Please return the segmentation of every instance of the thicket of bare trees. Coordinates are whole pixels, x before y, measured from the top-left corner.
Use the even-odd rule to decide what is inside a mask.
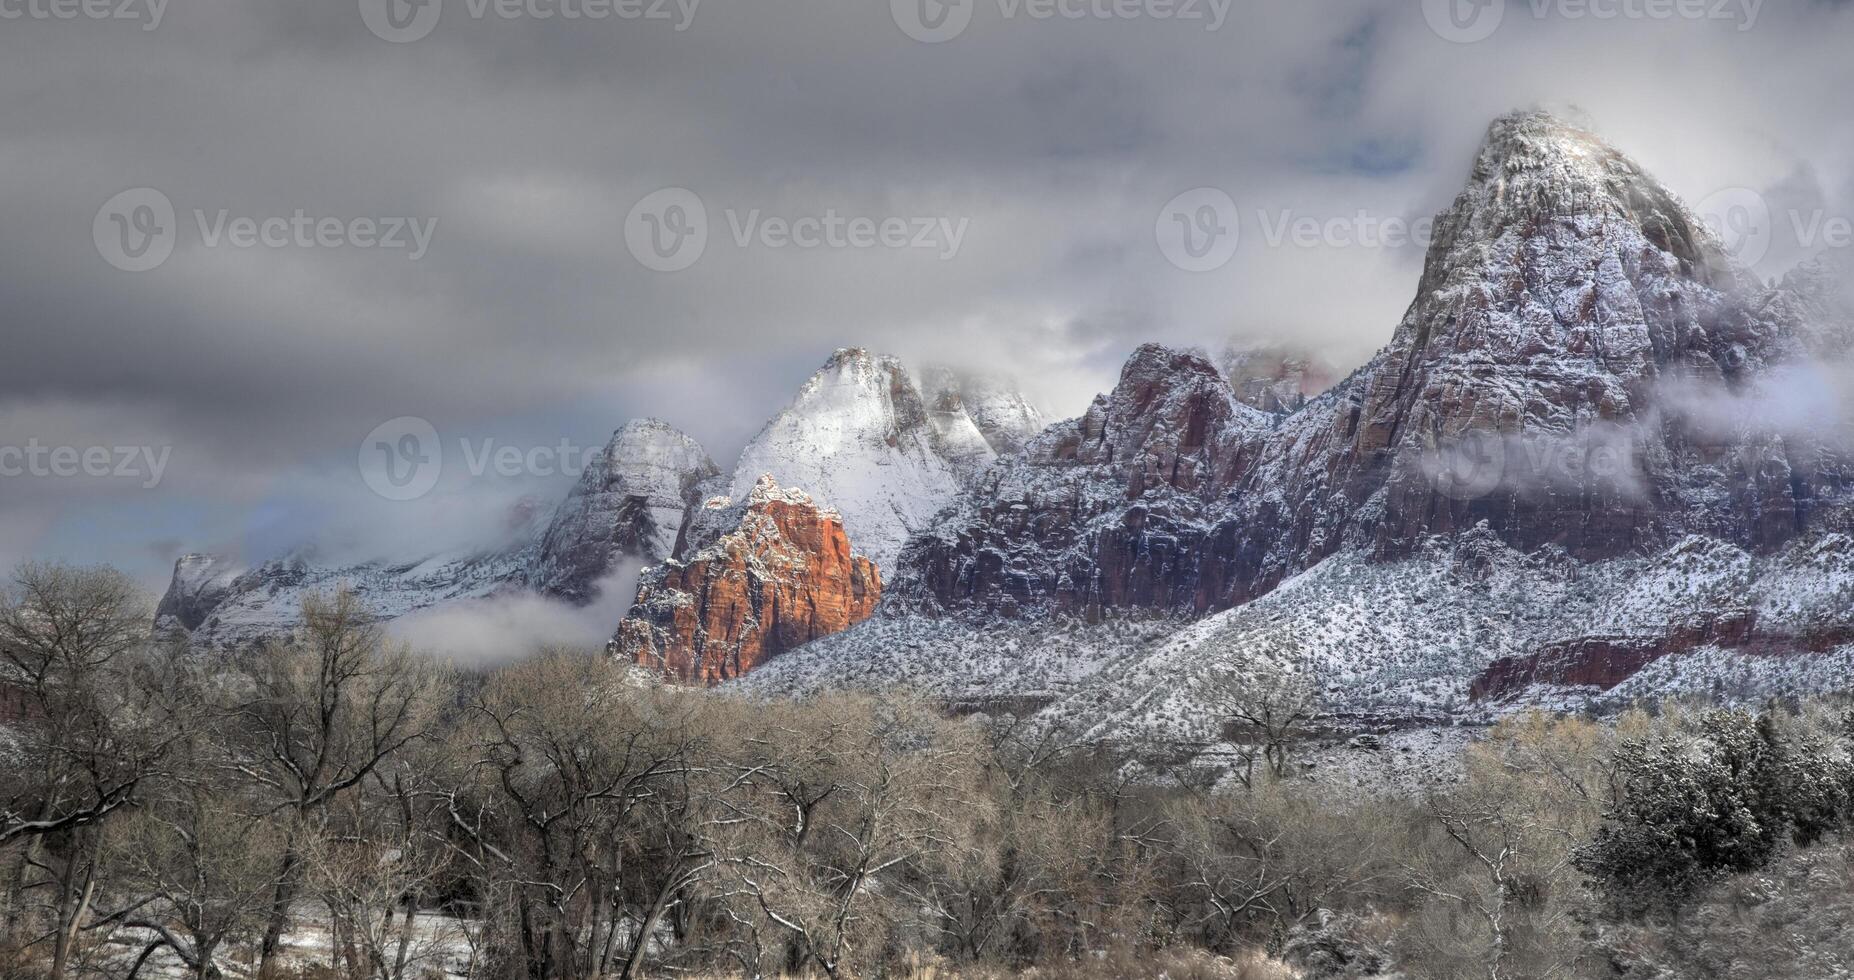
[[[1501,978],[1602,977],[1744,960],[1744,936],[1708,909],[1746,894],[1736,875],[1766,872],[1800,892],[1768,906],[1790,935],[1834,936],[1854,901],[1854,877],[1830,875],[1854,801],[1846,716],[1824,703],[1750,713],[1671,707],[1605,721],[1523,714],[1470,746],[1453,782],[1403,795],[1363,794],[1298,763],[1317,713],[1317,689],[1285,641],[1229,660],[1237,666],[1203,680],[1221,689],[1235,772],[1159,765],[1017,718],[953,717],[907,697],[850,694],[771,704],[664,686],[601,657],[559,650],[486,674],[453,671],[391,644],[347,595],[312,601],[296,640],[225,658],[152,644],[132,587],[115,573],[29,566],[0,601],[0,676],[12,706],[0,732],[0,977],[266,977],[275,980],[584,980],[654,976],[1007,976],[1035,967],[1044,975]],[[1798,977],[1825,961],[1792,951]]]

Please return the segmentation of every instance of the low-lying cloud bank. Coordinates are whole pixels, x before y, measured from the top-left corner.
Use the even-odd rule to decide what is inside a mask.
[[[584,608],[529,592],[511,593],[420,611],[395,620],[387,626],[388,634],[421,652],[465,666],[494,665],[511,662],[550,648],[602,649],[633,602],[642,565],[628,561],[598,583],[596,600]]]

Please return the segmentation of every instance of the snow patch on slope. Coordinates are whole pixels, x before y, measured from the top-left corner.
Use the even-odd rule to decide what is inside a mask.
[[[1513,701],[1475,700],[1469,686],[1496,660],[1526,656],[1551,643],[1587,635],[1661,636],[1695,621],[1718,617],[1721,596],[1782,614],[1770,626],[1803,634],[1844,623],[1848,614],[1835,598],[1854,590],[1854,570],[1843,535],[1828,535],[1769,558],[1701,539],[1687,540],[1658,555],[1584,564],[1548,547],[1527,556],[1498,543],[1483,527],[1452,541],[1437,537],[1415,556],[1385,563],[1355,550],[1334,555],[1247,604],[1189,624],[1167,619],[1124,619],[1092,624],[1061,616],[998,624],[963,616],[939,618],[890,614],[794,652],[738,683],[744,689],[792,696],[832,687],[906,687],[949,700],[1018,704],[1093,740],[1214,744],[1219,722],[1203,689],[1215,666],[1254,648],[1263,637],[1287,636],[1320,686],[1324,712],[1349,723],[1431,726],[1484,723],[1527,704],[1572,710],[1619,703],[1644,694],[1825,690],[1854,681],[1854,647],[1817,653],[1798,645],[1756,654],[1709,649],[1669,654],[1608,695],[1591,688],[1541,688]],[[1803,575],[1815,582],[1804,592],[1795,589]]]
[[[181,559],[190,581],[205,577],[221,585],[216,602],[190,628],[166,598],[157,614],[157,631],[190,633],[195,645],[234,650],[290,635],[300,626],[302,602],[312,595],[329,596],[348,588],[377,620],[390,620],[449,602],[480,598],[517,586],[535,551],[531,546],[489,554],[432,556],[410,563],[373,562],[343,567],[318,566],[312,552],[302,552],[242,570],[224,559],[197,555]]]

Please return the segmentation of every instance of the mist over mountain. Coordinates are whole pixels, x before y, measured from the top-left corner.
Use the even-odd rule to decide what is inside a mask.
[[[0,792],[0,980],[640,980],[647,977],[944,980],[1820,980],[1850,977],[1854,843],[1854,127],[1853,0],[1363,0],[1239,5],[1229,0],[0,0]]]

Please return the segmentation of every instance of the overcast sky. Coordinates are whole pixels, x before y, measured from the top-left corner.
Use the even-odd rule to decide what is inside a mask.
[[[455,0],[388,11],[357,0],[170,0],[109,0],[86,16],[78,0],[0,0],[0,447],[149,447],[105,476],[59,475],[49,455],[0,477],[0,566],[35,557],[118,564],[158,589],[178,553],[210,549],[257,559],[310,539],[343,556],[426,552],[493,537],[511,503],[528,493],[551,505],[564,479],[541,472],[472,474],[459,446],[596,447],[626,418],[652,414],[687,430],[726,468],[741,445],[835,347],[850,345],[1013,373],[1051,418],[1078,414],[1141,340],[1217,346],[1230,338],[1295,343],[1350,369],[1383,343],[1414,293],[1421,248],[1269,241],[1281,219],[1412,221],[1447,206],[1490,117],[1533,104],[1577,115],[1694,202],[1744,186],[1780,214],[1854,215],[1847,94],[1854,89],[1854,13],[1844,4],[1745,0],[1464,0],[1453,21],[1440,1],[1216,3],[1199,0],[717,0],[520,0]],[[406,503],[369,489],[357,454],[376,425],[408,415],[430,421],[447,455],[439,487]],[[1159,246],[1162,209],[1197,187],[1228,193],[1243,232],[1233,255],[1211,271],[1186,271]],[[641,242],[691,227],[684,194],[638,203],[663,188],[686,188],[706,213],[706,246],[687,268],[666,272]],[[830,216],[842,247],[784,245],[777,221]],[[1808,250],[1775,215],[1778,232],[1758,270],[1775,276]],[[295,217],[329,224],[250,243],[237,221]],[[379,240],[401,218],[429,237],[394,248]],[[149,187],[175,209],[171,228],[145,195],[107,201]]]

